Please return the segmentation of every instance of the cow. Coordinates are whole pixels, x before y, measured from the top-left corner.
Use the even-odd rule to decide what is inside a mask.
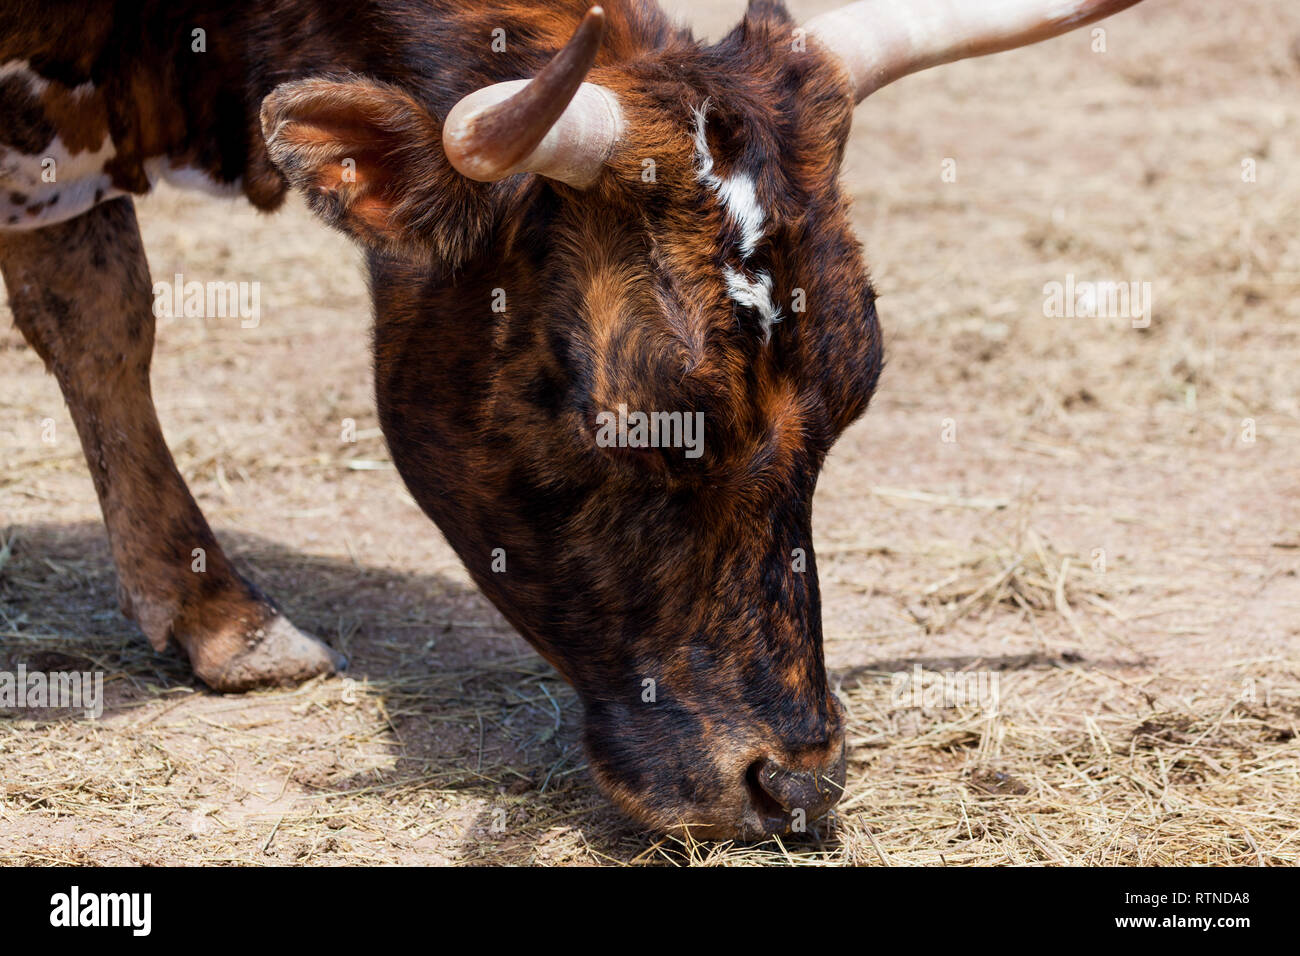
[[[649,0],[612,0],[607,10],[576,0],[272,0],[254,5],[225,0],[3,0],[0,4],[0,263],[17,327],[57,379],[76,425],[106,521],[123,609],[157,650],[179,644],[199,681],[226,693],[302,681],[343,667],[339,654],[296,628],[227,558],[171,461],[149,393],[154,329],[150,278],[131,199],[162,179],[244,197],[259,210],[274,210],[294,188],[320,218],[364,247],[372,293],[377,410],[395,465],[417,503],[437,524],[485,595],[575,689],[584,708],[583,741],[598,786],[639,823],[711,839],[759,839],[822,816],[839,800],[845,780],[845,720],[825,671],[810,509],[818,473],[835,439],[867,409],[883,366],[875,297],[837,178],[855,106],[874,90],[922,68],[1033,43],[1122,10],[1138,0],[864,0],[797,24],[778,0],[752,0],[740,24],[716,44],[700,43]]]

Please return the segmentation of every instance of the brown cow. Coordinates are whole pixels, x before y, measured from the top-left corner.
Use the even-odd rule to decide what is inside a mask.
[[[125,610],[159,651],[176,640],[204,682],[223,691],[300,680],[338,667],[333,651],[295,629],[228,562],[169,457],[150,398],[151,284],[130,198],[163,177],[240,193],[260,209],[274,209],[294,185],[324,219],[358,239],[370,253],[379,413],[398,471],[495,605],[577,690],[585,707],[585,739],[596,780],[631,815],[658,828],[692,825],[700,836],[762,836],[823,813],[838,800],[844,777],[843,717],[825,675],[810,513],[816,477],[832,442],[867,407],[883,362],[873,295],[836,179],[855,104],[877,87],[922,67],[1041,40],[1131,5],[1136,0],[865,0],[798,27],[777,1],[755,0],[739,27],[715,45],[701,45],[647,0],[587,11],[584,0],[360,0],[342,5],[311,0],[150,0],[135,7],[107,0],[0,0],[0,261],[17,325],[59,381],[80,435],[109,530]]]

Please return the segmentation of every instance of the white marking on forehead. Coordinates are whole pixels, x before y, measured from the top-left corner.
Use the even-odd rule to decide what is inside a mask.
[[[752,256],[765,233],[766,213],[759,204],[754,178],[743,172],[724,178],[716,175],[714,158],[708,146],[706,131],[708,103],[694,110],[694,140],[697,157],[696,179],[716,192],[730,219],[737,223],[741,233],[740,250],[742,263]],[[773,281],[769,273],[760,272],[752,279],[745,271],[727,266],[722,273],[731,297],[738,305],[757,311],[765,342],[770,340],[772,325],[782,320],[782,314],[772,299]]]
[[[729,215],[739,226],[741,233],[740,250],[743,258],[750,258],[763,236],[767,213],[759,206],[754,178],[746,173],[737,173],[725,179],[714,174],[715,162],[708,145],[706,132],[707,102],[704,107],[693,110],[695,128],[694,139],[698,163],[696,174],[699,181],[715,191]]]
[[[755,279],[750,279],[746,274],[726,266],[724,273],[730,295],[741,307],[752,308],[758,312],[760,324],[764,333],[764,342],[770,340],[772,325],[782,320],[781,311],[775,305],[772,298],[772,278],[767,272],[759,272]]]

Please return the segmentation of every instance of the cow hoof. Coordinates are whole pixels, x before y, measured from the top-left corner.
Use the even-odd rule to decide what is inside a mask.
[[[348,659],[318,639],[299,630],[282,615],[276,613],[248,637],[244,649],[223,661],[204,660],[206,654],[193,661],[194,673],[210,687],[220,692],[242,692],[258,688],[296,685],[318,676],[332,674],[346,668]]]

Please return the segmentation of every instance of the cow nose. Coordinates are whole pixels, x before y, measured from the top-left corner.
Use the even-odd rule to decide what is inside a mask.
[[[810,822],[830,810],[840,799],[843,794],[846,774],[845,753],[842,742],[835,758],[822,766],[809,769],[790,769],[769,758],[758,761],[751,770],[753,783],[791,819],[802,810],[804,822]]]

